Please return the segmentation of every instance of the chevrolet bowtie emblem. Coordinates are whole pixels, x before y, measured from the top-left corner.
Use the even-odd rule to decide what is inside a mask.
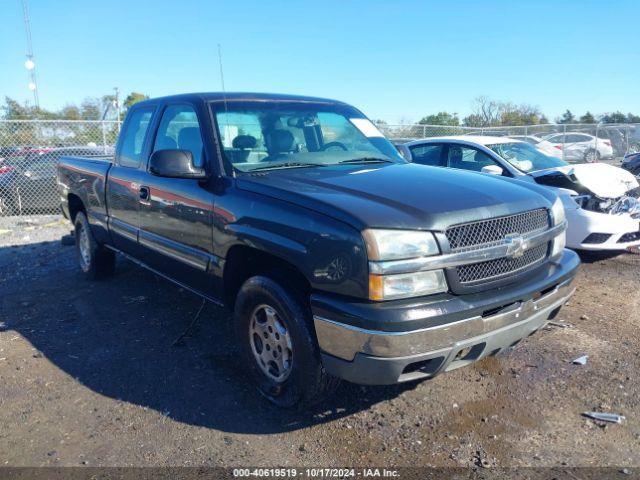
[[[505,242],[507,246],[507,251],[506,255],[510,258],[517,258],[522,256],[525,252],[526,248],[526,244],[524,238],[521,236],[516,234],[512,234],[505,237]]]

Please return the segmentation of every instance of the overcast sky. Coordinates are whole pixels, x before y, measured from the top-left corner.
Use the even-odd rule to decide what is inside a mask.
[[[552,119],[568,108],[579,116],[588,108],[595,114],[618,110],[640,114],[640,52],[638,36],[640,1],[540,0],[486,1],[362,1],[358,0],[286,1],[243,1],[29,0],[34,51],[42,107],[57,109],[67,103],[111,93],[116,85],[125,93],[135,90],[154,96],[193,91],[219,91],[221,87],[216,44],[222,44],[226,90],[305,94],[333,98],[356,105],[370,117],[391,121],[420,119],[423,115],[443,110],[468,115],[474,96],[487,95],[495,99],[537,105]],[[20,0],[1,0],[2,24],[0,31],[0,94],[23,100],[31,100],[25,63],[26,41]]]

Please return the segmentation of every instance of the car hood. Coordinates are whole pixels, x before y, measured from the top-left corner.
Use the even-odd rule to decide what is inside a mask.
[[[358,229],[369,228],[395,228],[445,230],[449,225],[507,215],[537,208],[549,208],[554,195],[535,185],[505,180],[482,174],[410,164],[385,164],[372,166],[335,166],[315,168],[294,168],[240,175],[237,180],[238,188],[270,196],[314,210],[346,222]]]
[[[619,198],[639,186],[637,179],[629,172],[621,168],[602,163],[593,163],[591,164],[579,164],[553,168],[530,173],[535,178],[538,183],[544,183],[544,177],[557,175],[559,173],[563,174],[573,180],[571,177],[575,177],[575,181],[598,197],[609,199]]]

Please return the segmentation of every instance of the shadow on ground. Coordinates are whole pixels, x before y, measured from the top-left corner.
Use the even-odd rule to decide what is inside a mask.
[[[153,409],[177,421],[228,432],[262,434],[295,430],[349,415],[395,396],[414,385],[369,388],[344,383],[331,399],[310,410],[282,410],[272,406],[248,384],[234,346],[229,312],[209,304],[206,305],[197,324],[183,340],[173,345],[189,325],[202,302],[199,298],[123,259],[119,259],[116,275],[109,280],[93,283],[83,280],[76,265],[74,249],[56,241],[0,248],[0,285],[4,284],[0,306],[5,329],[14,330],[23,336],[49,361],[88,388],[99,394]]]

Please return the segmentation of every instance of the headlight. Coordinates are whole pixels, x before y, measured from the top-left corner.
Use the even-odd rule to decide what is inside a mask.
[[[362,232],[365,243],[369,260],[376,261],[396,260],[414,258],[438,254],[439,250],[436,240],[431,232],[395,230],[369,229]]]
[[[566,230],[564,230],[553,239],[552,246],[551,258],[555,259],[561,256],[566,245]],[[551,213],[554,226],[563,223],[566,219],[565,210],[561,200],[557,198],[552,207]]]
[[[371,300],[379,301],[421,296],[444,292],[448,289],[443,270],[428,271],[391,275],[369,275],[369,296]]]
[[[383,262],[408,260],[428,256],[438,255],[440,250],[432,232],[396,230],[370,229],[362,232],[365,243],[369,260],[373,262]],[[369,299],[379,301],[421,296],[444,292],[448,289],[443,270],[434,270],[395,274],[380,275],[374,274],[369,274]]]
[[[553,225],[557,225],[560,224],[566,220],[565,210],[562,202],[559,196],[554,203],[551,210]]]

